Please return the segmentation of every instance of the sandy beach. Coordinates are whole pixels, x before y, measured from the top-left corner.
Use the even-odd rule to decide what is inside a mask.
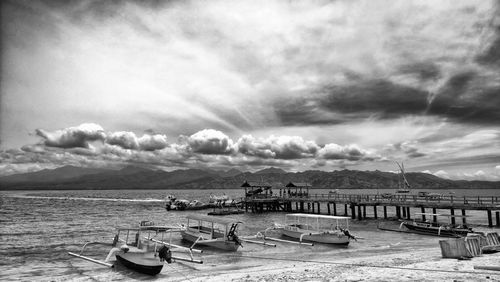
[[[439,247],[400,253],[382,254],[366,256],[358,253],[356,257],[340,259],[321,257],[317,259],[307,259],[307,262],[301,261],[300,254],[290,260],[275,260],[267,256],[264,260],[256,257],[248,258],[248,263],[223,267],[208,266],[210,270],[205,275],[203,270],[206,266],[193,268],[190,272],[186,265],[174,264],[167,266],[165,270],[171,270],[169,281],[279,281],[500,281],[500,272],[487,270],[474,269],[474,266],[500,266],[500,253],[483,255],[470,260],[442,259]]]

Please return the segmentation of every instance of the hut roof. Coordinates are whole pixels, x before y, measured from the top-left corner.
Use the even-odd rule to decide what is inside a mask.
[[[270,188],[272,187],[269,183],[265,182],[250,181],[246,181],[240,186],[243,187],[255,187],[266,188]]]
[[[311,187],[311,184],[310,183],[302,182],[290,182],[284,187]]]

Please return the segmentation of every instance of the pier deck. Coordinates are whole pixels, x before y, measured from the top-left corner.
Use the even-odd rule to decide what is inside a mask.
[[[425,209],[431,209],[435,215],[437,209],[449,209],[451,214],[454,215],[456,209],[461,210],[462,220],[465,225],[466,219],[465,215],[467,210],[485,210],[488,217],[488,225],[493,227],[493,221],[492,212],[495,211],[496,219],[496,225],[500,227],[500,197],[494,196],[477,196],[479,197],[446,195],[420,197],[416,195],[396,194],[391,195],[369,194],[323,194],[301,193],[299,196],[286,194],[281,196],[263,195],[255,195],[242,198],[247,212],[250,208],[252,212],[277,211],[284,211],[291,212],[293,211],[319,213],[326,207],[327,214],[337,215],[342,213],[337,210],[337,205],[344,205],[344,211],[343,215],[350,215],[354,220],[357,211],[357,218],[361,220],[366,218],[366,206],[373,206],[374,218],[378,218],[377,207],[383,207],[384,218],[388,218],[387,213],[387,207],[394,207],[397,219],[411,219],[410,208],[420,208],[422,213],[425,213]],[[455,224],[455,218],[452,218],[452,223]],[[425,220],[424,214],[422,219]]]

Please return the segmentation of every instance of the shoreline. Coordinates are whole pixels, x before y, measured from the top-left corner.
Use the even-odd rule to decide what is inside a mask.
[[[355,257],[334,259],[320,256],[317,260],[303,260],[299,258],[292,261],[284,259],[273,259],[272,257],[260,258],[256,256],[242,256],[252,260],[251,264],[245,263],[235,265],[229,268],[213,269],[205,274],[201,271],[188,275],[182,274],[182,265],[164,267],[166,271],[176,268],[169,277],[169,281],[233,281],[366,281],[500,281],[500,271],[474,270],[474,265],[500,266],[500,253],[484,255],[468,260],[446,259],[441,258],[439,246],[408,252],[402,252],[382,254],[371,254],[367,256],[357,252]]]

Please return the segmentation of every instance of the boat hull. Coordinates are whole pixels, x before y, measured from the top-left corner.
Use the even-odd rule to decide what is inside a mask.
[[[289,237],[299,239],[300,239],[302,235],[302,240],[327,244],[342,245],[349,245],[350,239],[346,235],[339,232],[331,233],[326,232],[318,234],[318,233],[314,231],[304,230],[291,230],[294,228],[289,228],[285,227],[282,231],[282,234]]]
[[[164,263],[160,261],[158,257],[154,257],[154,254],[150,252],[121,252],[116,255],[116,259],[123,265],[138,272],[145,274],[152,275],[156,275],[161,272]]]
[[[439,229],[439,227],[433,226],[423,226],[405,222],[403,225],[412,232],[415,233],[427,235],[431,235],[445,237],[466,237],[469,232],[470,234],[470,230],[462,229],[449,229],[443,228]]]
[[[233,241],[224,241],[224,238],[219,238],[215,241],[211,239],[209,240],[198,240],[198,239],[201,234],[195,233],[196,232],[185,231],[181,231],[181,235],[183,239],[192,243],[196,242],[197,241],[196,245],[198,245],[215,248],[220,249],[226,251],[236,251],[239,247],[240,245]]]

